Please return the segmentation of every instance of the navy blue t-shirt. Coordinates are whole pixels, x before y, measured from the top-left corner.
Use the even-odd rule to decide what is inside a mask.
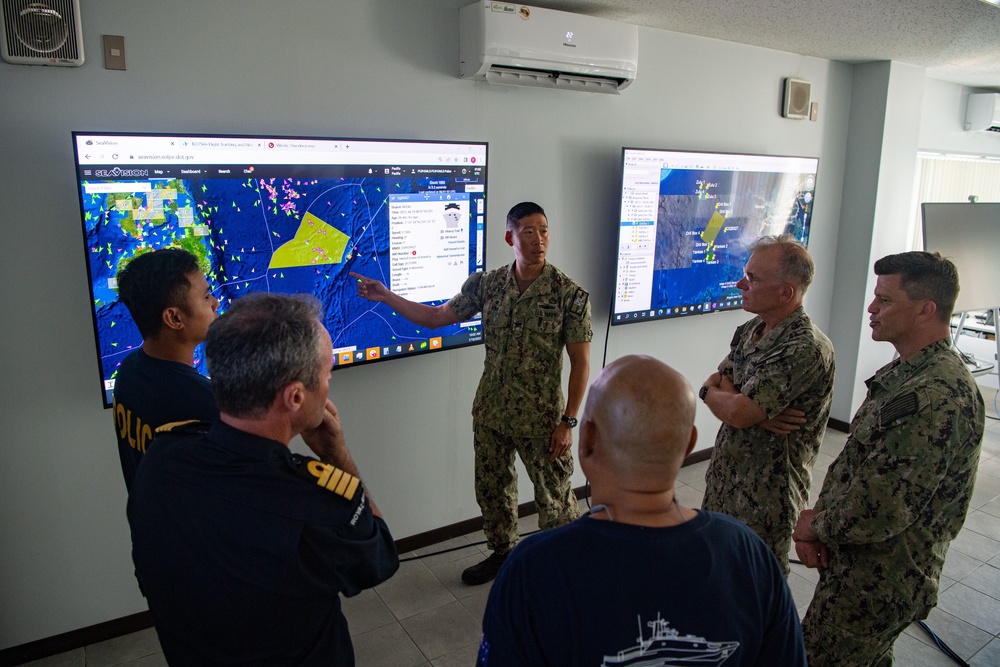
[[[138,464],[154,436],[156,428],[168,423],[187,420],[212,421],[219,415],[209,379],[201,375],[192,367],[182,363],[154,358],[139,349],[129,354],[122,362],[117,371],[113,395],[113,415],[120,459],[126,486],[129,490]]]
[[[763,541],[741,522],[720,514],[702,511],[681,526],[650,528],[582,517],[570,524],[532,536],[515,547],[492,586],[485,614],[478,665],[482,667],[600,666],[642,664],[687,664],[736,666],[806,667],[806,659],[797,610],[775,558]]]
[[[400,566],[394,542],[385,522],[372,514],[363,487],[324,479],[323,487],[316,475],[332,467],[291,452],[285,444],[237,430],[218,420],[211,425],[195,425],[157,436],[156,444],[147,451],[133,481],[127,509],[133,544],[133,558],[166,659],[171,665],[354,666],[353,650],[339,595],[352,596],[389,578]]]

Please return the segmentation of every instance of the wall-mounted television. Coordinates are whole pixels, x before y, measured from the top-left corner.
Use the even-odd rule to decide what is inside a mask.
[[[751,243],[762,235],[789,233],[807,245],[810,228],[818,166],[818,158],[623,148],[615,290],[610,324],[619,325],[741,308],[743,299],[736,283],[742,278]]]
[[[116,273],[135,256],[161,247],[180,246],[198,255],[222,313],[230,301],[250,292],[313,293],[323,303],[327,327],[333,340],[335,369],[482,343],[480,319],[432,330],[415,326],[384,305],[359,298],[351,271],[378,279],[408,299],[436,305],[456,294],[467,275],[484,269],[488,146],[485,142],[415,141],[311,137],[73,132],[73,138],[102,393],[106,408],[110,407],[117,366],[125,356],[143,342],[125,306],[117,299]],[[205,372],[200,348],[195,365]]]

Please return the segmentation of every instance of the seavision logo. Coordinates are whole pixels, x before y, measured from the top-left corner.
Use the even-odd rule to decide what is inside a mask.
[[[103,169],[94,170],[94,176],[98,178],[129,178],[148,177],[149,173],[149,169],[122,169],[117,167],[111,170]]]

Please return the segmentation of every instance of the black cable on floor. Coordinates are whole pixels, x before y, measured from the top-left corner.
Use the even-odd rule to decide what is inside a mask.
[[[485,544],[487,543],[484,539],[483,541],[471,543],[430,553],[403,558],[398,559],[400,563],[406,562],[443,554],[467,548],[471,546],[477,546]],[[539,530],[534,530],[519,535],[519,539],[539,532]]]
[[[918,624],[932,639],[937,646],[941,651],[955,662],[962,667],[970,667],[968,663],[966,662],[959,656],[942,640],[930,629],[926,622],[921,620]]]

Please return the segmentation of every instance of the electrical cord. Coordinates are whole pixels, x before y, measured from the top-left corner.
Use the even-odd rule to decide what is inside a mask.
[[[487,543],[485,539],[484,541],[475,542],[430,553],[403,558],[398,559],[400,563],[413,561],[428,557],[440,555],[467,548],[471,546],[479,546]],[[526,537],[539,532],[539,530],[535,530],[520,534],[519,533],[519,538]]]
[[[938,648],[942,652],[956,663],[962,667],[969,667],[971,666],[959,656],[942,640],[932,631],[925,621],[922,620],[917,623],[931,638]]]
[[[603,369],[606,365],[607,361],[608,346],[610,335],[610,330],[612,319],[614,315],[614,300],[612,297],[612,308],[608,318],[608,323],[606,328],[605,339],[603,356],[601,368]]]
[[[479,546],[486,543],[485,539],[484,541],[477,542],[446,549],[431,553],[399,559],[401,563],[416,560],[427,557],[439,555],[463,549],[472,546]],[[590,488],[589,479],[585,479],[584,496],[588,510],[593,509],[590,500]],[[541,531],[534,530],[519,535],[519,537],[526,537]]]

